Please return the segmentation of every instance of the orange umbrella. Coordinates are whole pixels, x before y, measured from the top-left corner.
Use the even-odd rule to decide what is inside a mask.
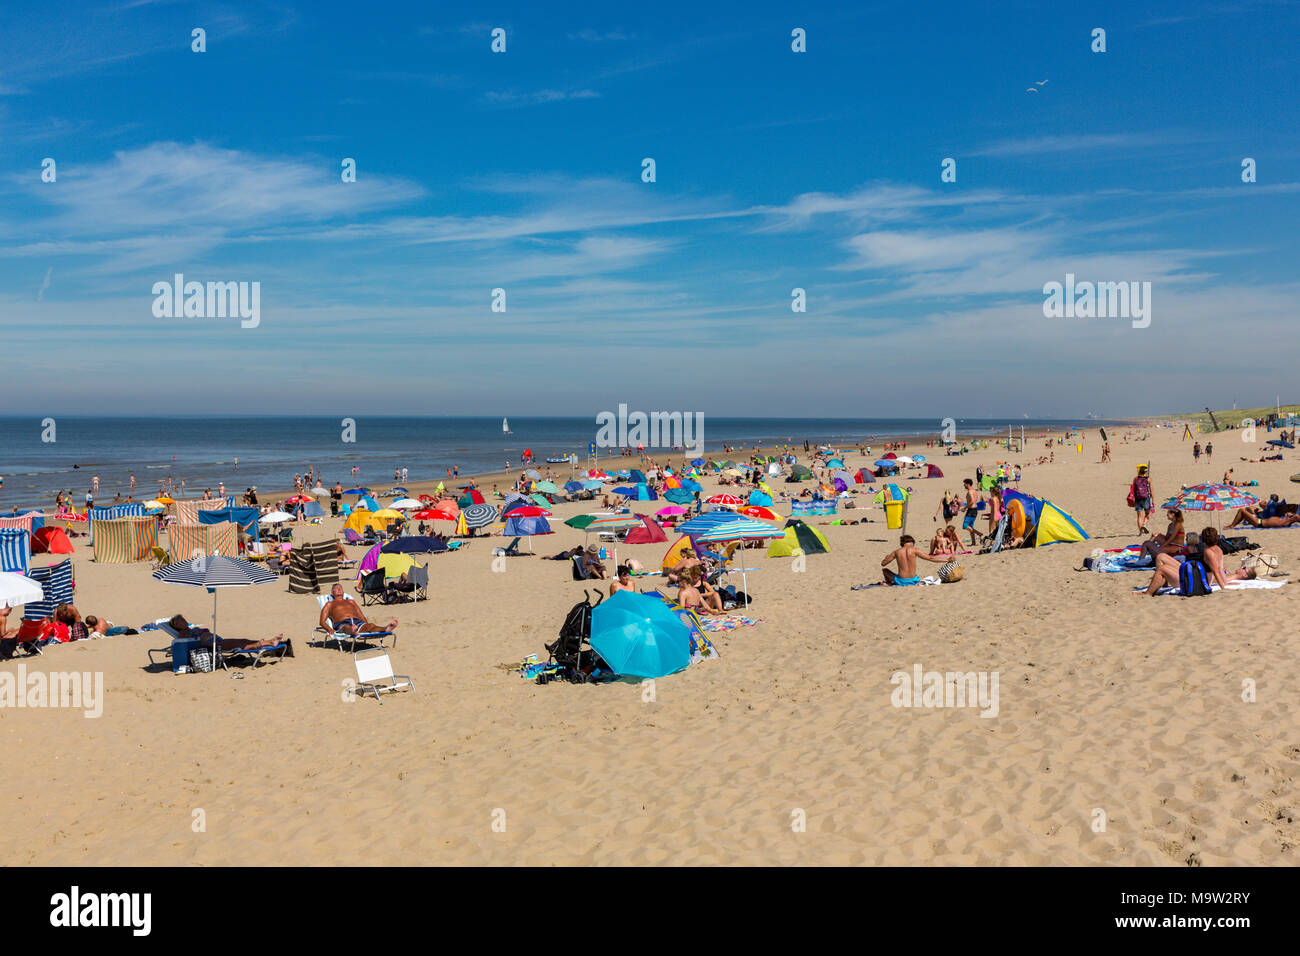
[[[772,521],[779,520],[781,516],[776,513],[769,508],[755,505],[748,505],[739,509],[739,513],[756,519]]]

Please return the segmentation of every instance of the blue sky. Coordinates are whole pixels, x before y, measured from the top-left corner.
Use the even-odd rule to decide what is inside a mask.
[[[1296,318],[1300,155],[1295,48],[1300,9],[1292,2],[909,5],[565,4],[562,13],[535,4],[121,3],[5,4],[0,10],[0,310],[6,348],[0,403],[9,412],[208,410],[350,413],[588,414],[618,406],[756,415],[1061,416],[1138,414],[1294,399]],[[189,279],[261,282],[261,325],[242,330],[237,320],[154,318],[152,284],[179,271]],[[1151,281],[1152,321],[1044,318],[1042,286],[1069,273],[1096,281]],[[1241,183],[1242,157],[1256,159],[1258,182]],[[791,313],[792,288],[807,290],[807,313]],[[957,160],[957,182],[939,181],[944,157]],[[356,158],[357,183],[340,181],[343,158]],[[507,312],[490,311],[491,289],[506,289]],[[207,52],[190,51],[193,27],[206,29]],[[807,53],[791,52],[793,28],[807,30]],[[1090,51],[1092,28],[1106,29],[1106,53]],[[657,182],[641,182],[642,158],[655,158]],[[56,159],[57,182],[41,182],[43,158]],[[494,27],[506,30],[506,53],[490,51]]]

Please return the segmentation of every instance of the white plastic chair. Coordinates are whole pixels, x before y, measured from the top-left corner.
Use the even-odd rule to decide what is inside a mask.
[[[408,686],[414,693],[415,689],[413,682],[408,675],[394,675],[387,649],[380,647],[353,652],[359,688],[373,692],[378,702],[382,703],[380,698],[381,692],[398,690]]]

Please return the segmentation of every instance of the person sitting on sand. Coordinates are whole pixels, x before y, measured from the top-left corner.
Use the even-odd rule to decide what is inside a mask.
[[[916,585],[921,582],[916,573],[916,559],[920,558],[935,563],[946,564],[947,556],[934,557],[917,550],[915,546],[915,539],[910,535],[903,534],[900,538],[900,546],[885,557],[881,563],[883,576],[886,584],[899,586]],[[898,571],[896,573],[887,567],[892,562],[897,562]]]
[[[632,570],[628,564],[623,564],[618,566],[616,580],[611,583],[609,591],[611,596],[621,590],[625,590],[636,593],[636,589],[633,584],[631,574]]]
[[[1175,554],[1183,550],[1185,539],[1184,521],[1181,509],[1173,508],[1168,511],[1169,523],[1166,532],[1154,534],[1151,538],[1142,544],[1142,553],[1149,556],[1154,560],[1157,553]]]
[[[595,546],[590,546],[583,552],[579,558],[580,569],[585,578],[607,579],[607,570],[604,564],[599,560],[598,551]]]
[[[1200,538],[1202,549],[1199,555],[1189,556],[1187,560],[1198,560],[1204,564],[1210,582],[1223,589],[1232,581],[1253,579],[1256,575],[1254,568],[1243,568],[1226,575],[1223,566],[1223,553],[1219,543],[1220,537],[1216,528],[1208,527],[1201,532]],[[1155,571],[1145,594],[1155,597],[1163,586],[1179,587],[1181,563],[1172,555],[1161,553],[1156,555]]]
[[[217,638],[220,650],[245,650],[275,646],[282,643],[287,645],[286,656],[294,656],[290,640],[284,638],[283,632],[274,637],[263,640],[228,638]],[[196,638],[205,646],[211,646],[213,634],[205,628],[190,625],[183,616],[178,614],[168,621],[169,626],[182,638]]]
[[[1260,528],[1282,528],[1289,527],[1300,522],[1300,515],[1294,514],[1264,518],[1259,517],[1264,506],[1261,502],[1251,505],[1238,509],[1233,521],[1225,527],[1230,529],[1244,523]]]
[[[345,596],[342,584],[335,584],[331,590],[330,599],[322,608],[318,624],[323,628],[328,626],[331,630],[354,636],[364,632],[394,631],[399,623],[395,618],[384,628],[367,621],[364,613],[352,598]]]
[[[696,559],[694,563],[682,568],[678,580],[678,605],[708,615],[723,614],[722,599],[707,582],[703,563]]]

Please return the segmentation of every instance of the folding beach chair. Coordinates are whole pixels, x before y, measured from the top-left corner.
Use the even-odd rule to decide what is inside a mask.
[[[494,556],[508,556],[506,557],[520,556],[523,554],[519,549],[519,544],[521,537],[517,535],[510,544],[503,548],[498,547],[493,551]]]
[[[413,586],[412,595],[415,601],[428,599],[427,589],[429,584],[429,577],[428,564],[413,566],[407,573],[407,583]]]
[[[351,644],[349,649],[355,653],[357,641],[366,643],[377,641],[382,648],[386,638],[392,637],[394,646],[396,642],[395,632],[382,630],[368,631],[362,631],[355,635],[342,631],[335,630],[327,624],[324,628],[317,624],[313,629],[313,636],[320,635],[319,644],[323,646],[332,641],[337,642],[339,651],[343,651],[343,643],[348,640]],[[330,595],[317,595],[316,599],[318,604],[318,609],[323,609],[330,599]],[[346,592],[344,597],[351,598]]]
[[[367,691],[373,692],[377,700],[382,704],[381,692],[394,691],[408,687],[414,692],[415,688],[412,679],[406,675],[394,675],[387,650],[383,648],[372,648],[358,652],[354,651],[354,663],[356,668],[358,685],[363,694]]]
[[[289,652],[291,646],[287,640],[275,645],[254,648],[236,649],[224,649],[220,651],[224,661],[230,661],[239,657],[246,657],[251,658],[254,670],[259,665],[265,655],[274,655],[268,659],[279,661]]]
[[[384,581],[384,572],[381,567],[363,574],[358,585],[358,592],[361,598],[361,606],[366,606],[389,603],[389,590]]]
[[[364,539],[354,529],[348,528],[344,530],[344,543],[350,545],[360,545],[364,543]]]

